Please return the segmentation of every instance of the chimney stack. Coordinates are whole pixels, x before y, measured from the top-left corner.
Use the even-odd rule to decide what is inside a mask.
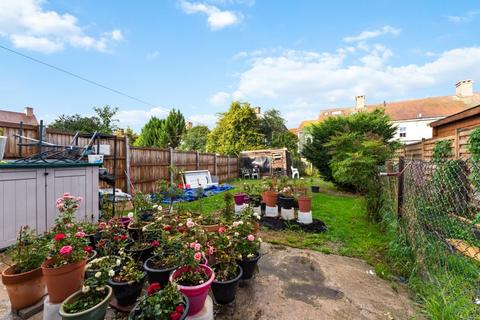
[[[365,108],[365,96],[363,95],[358,95],[360,96],[356,96],[356,104],[355,109],[361,109]]]
[[[468,97],[473,95],[473,81],[471,80],[463,80],[456,83],[456,95],[460,97]]]
[[[33,112],[33,108],[31,107],[25,107],[25,115],[28,117],[32,117],[34,116]]]
[[[254,107],[254,110],[255,114],[260,115],[261,113],[261,107]]]
[[[193,123],[189,121],[186,123],[186,129],[188,130],[192,129],[193,125]]]

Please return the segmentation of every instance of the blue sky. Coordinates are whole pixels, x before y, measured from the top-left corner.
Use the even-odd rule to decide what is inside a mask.
[[[120,126],[130,126],[138,131],[151,115],[164,116],[170,108],[180,109],[189,120],[213,126],[218,112],[226,111],[233,98],[266,108],[279,108],[292,128],[303,120],[317,117],[320,110],[331,107],[353,105],[355,95],[364,94],[370,103],[439,95],[453,95],[455,81],[472,78],[480,87],[480,3],[476,1],[414,1],[220,0],[139,0],[135,1],[95,0],[2,0],[0,4],[0,44],[144,100],[151,104],[143,104],[68,76],[0,49],[0,109],[19,111],[25,106],[33,106],[38,117],[50,121],[60,114],[91,114],[91,107],[108,104],[119,107]]]

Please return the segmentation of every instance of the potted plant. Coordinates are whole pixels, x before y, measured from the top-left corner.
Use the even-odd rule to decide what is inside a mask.
[[[184,248],[180,254],[182,261],[182,266],[174,271],[170,276],[170,281],[177,283],[180,291],[188,298],[190,307],[188,315],[192,315],[196,314],[202,310],[211,285],[215,277],[214,271],[209,267],[201,263],[206,259],[205,254],[202,250],[203,246],[198,242],[192,242]]]
[[[19,235],[16,245],[6,253],[12,258],[14,264],[10,266],[2,272],[2,282],[5,286],[10,300],[11,308],[15,310],[19,310],[34,304],[42,298],[45,292],[45,284],[40,266],[46,258],[45,240],[37,237],[33,231],[27,227],[21,227]]]
[[[150,221],[153,216],[154,211],[156,211],[156,207],[154,207],[155,205],[149,196],[144,194],[141,192],[136,192],[133,198],[132,202],[134,210],[136,214],[136,215],[140,221]]]
[[[131,256],[135,261],[139,261],[144,262],[152,256],[154,249],[160,245],[159,241],[157,240],[150,241],[152,242],[140,241],[130,242],[125,248],[125,252]]]
[[[176,184],[173,184],[165,180],[160,180],[158,183],[158,188],[157,186],[159,197],[161,198],[169,204],[168,208],[165,213],[165,215],[172,215],[173,213],[173,208],[174,202],[179,196],[183,195],[183,190],[179,188]]]
[[[246,202],[247,204],[248,198],[247,194],[243,193],[238,193],[234,195],[234,200],[236,205],[239,206],[243,206]]]
[[[76,230],[79,228],[74,224],[74,214],[80,204],[81,198],[65,193],[62,197],[58,199],[56,205],[61,214],[57,217],[55,225],[51,232],[50,251],[48,258],[41,266],[49,297],[50,303],[59,303],[76,291],[80,289],[84,276],[84,270],[87,258],[87,254],[84,250],[87,245],[84,232]]]
[[[167,235],[162,238],[163,245],[156,248],[153,256],[145,261],[144,265],[144,269],[147,273],[149,283],[159,283],[162,287],[167,285],[171,272],[175,270],[181,263],[177,250],[181,248],[183,244],[178,237],[169,237]]]
[[[235,255],[237,262],[242,268],[243,272],[242,279],[251,279],[254,271],[261,256],[260,253],[260,245],[262,241],[260,237],[254,235],[252,224],[244,220],[238,220],[232,226],[232,232],[234,232],[233,238],[235,245]]]
[[[132,259],[122,255],[122,264],[120,270],[116,272],[108,281],[108,284],[112,287],[114,295],[119,306],[128,306],[134,304],[141,293],[146,277],[146,273],[142,270],[140,270],[139,265]]]
[[[115,271],[119,271],[121,263],[121,259],[119,256],[115,256],[111,255],[113,256],[106,256],[97,258],[87,263],[85,270],[86,277],[91,276],[95,274],[99,271],[106,268],[111,269]]]
[[[230,240],[233,234],[230,229],[223,228],[215,237],[212,242],[211,250],[213,251],[215,259],[215,263],[212,267],[215,273],[215,279],[212,284],[212,290],[215,300],[219,304],[227,304],[234,301],[239,281],[243,274],[243,270],[236,262],[234,252],[235,247],[233,242]]]
[[[79,226],[78,231],[82,231],[86,234],[86,238],[87,238],[89,242],[89,246],[95,247],[96,243],[101,239],[102,235],[98,227],[98,225],[92,223],[84,222],[79,224]]]
[[[262,197],[267,207],[275,207],[277,203],[277,195],[278,195],[275,188],[275,181],[272,179],[266,181],[266,191],[263,192]]]
[[[147,295],[141,299],[139,303],[133,308],[129,315],[129,320],[182,320],[186,318],[188,313],[189,308],[188,299],[180,292],[175,284],[170,283],[165,286],[162,286],[158,283],[151,283],[147,290]]]
[[[314,193],[319,193],[320,189],[320,187],[319,186],[314,184],[314,179],[312,178],[310,179],[311,185],[311,191]]]
[[[228,223],[233,221],[235,211],[234,206],[234,201],[232,193],[231,193],[227,191],[227,192],[224,193],[224,200],[225,206],[223,210],[223,214],[224,220]]]
[[[109,278],[114,275],[114,271],[107,266],[103,266],[93,274],[89,275],[85,280],[82,289],[69,296],[60,306],[59,312],[63,319],[82,320],[86,319],[91,320],[102,320],[105,318],[106,312],[112,293],[112,288],[107,285]]]
[[[298,198],[299,212],[307,213],[311,211],[311,203],[312,199],[310,196],[306,195],[299,195]]]
[[[4,156],[4,154],[6,147],[7,138],[8,137],[4,136],[4,129],[2,128],[0,128],[0,161],[2,161]]]
[[[250,184],[244,183],[244,184],[243,188],[245,193],[249,196],[250,206],[254,208],[254,209],[257,213],[261,214],[261,207],[262,197],[261,190],[260,186],[254,184]]]
[[[221,225],[221,217],[220,213],[208,211],[204,213],[199,217],[198,221],[206,232],[217,232],[219,229]]]

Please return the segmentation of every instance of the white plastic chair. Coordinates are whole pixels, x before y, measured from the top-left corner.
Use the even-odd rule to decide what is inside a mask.
[[[299,178],[300,178],[299,171],[298,169],[293,167],[292,165],[291,167],[292,175],[292,179]]]
[[[253,168],[252,171],[251,178],[254,179],[260,179],[260,172],[258,171],[261,171],[257,168]]]

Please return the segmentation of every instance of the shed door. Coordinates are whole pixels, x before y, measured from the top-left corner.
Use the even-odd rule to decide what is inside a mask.
[[[26,225],[40,232],[45,232],[45,224],[42,218],[45,212],[44,201],[45,197],[44,188],[43,170],[0,170],[0,248],[8,246],[15,242],[19,228]]]

